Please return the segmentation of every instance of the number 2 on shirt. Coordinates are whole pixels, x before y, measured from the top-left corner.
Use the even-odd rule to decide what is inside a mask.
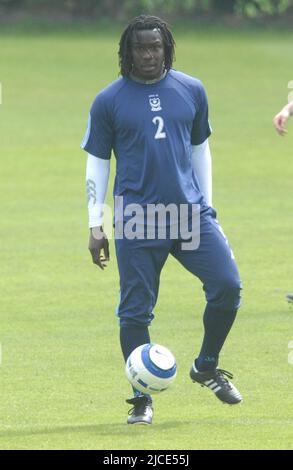
[[[157,116],[153,118],[152,122],[156,125],[158,126],[157,129],[155,136],[155,139],[165,139],[166,137],[166,133],[163,131],[164,127],[164,121],[162,117],[158,116]]]

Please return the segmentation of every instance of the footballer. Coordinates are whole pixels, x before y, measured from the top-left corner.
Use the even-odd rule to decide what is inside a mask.
[[[170,235],[175,220],[166,220],[166,238],[158,237],[159,222],[151,231],[156,233],[155,237],[114,236],[120,279],[120,298],[117,310],[120,327],[120,344],[125,361],[136,347],[150,342],[149,326],[154,318],[154,312],[159,290],[160,274],[169,254],[202,283],[207,303],[203,315],[204,335],[200,351],[196,354],[191,366],[190,377],[192,381],[210,389],[222,403],[234,405],[242,401],[242,395],[231,382],[232,374],[218,367],[220,353],[236,317],[240,302],[241,283],[235,259],[227,240],[216,218],[216,213],[212,205],[212,169],[209,142],[211,131],[208,114],[208,101],[204,86],[200,80],[173,68],[175,41],[166,22],[154,16],[141,15],[131,21],[122,34],[119,46],[120,77],[98,93],[93,102],[82,147],[88,153],[86,174],[87,182],[90,237],[89,248],[94,263],[103,270],[109,260],[109,246],[107,236],[103,229],[103,213],[101,208],[105,200],[109,177],[111,153],[116,157],[116,168],[114,198],[123,198],[123,209],[115,223],[125,226],[129,223],[129,208],[139,206],[144,214],[150,205],[186,207],[188,222],[191,226],[195,210],[199,218],[199,244],[194,248],[187,247],[180,233],[176,239]],[[153,405],[151,396],[134,389],[132,398],[126,401],[132,406],[127,420],[128,424],[152,424]],[[147,223],[143,217],[139,222],[142,234],[148,233]],[[175,315],[174,304],[170,301],[170,322]]]

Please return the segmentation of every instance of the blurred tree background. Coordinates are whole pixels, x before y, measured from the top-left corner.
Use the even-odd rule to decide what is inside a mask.
[[[46,9],[72,14],[74,16],[81,16],[94,18],[107,17],[118,19],[122,19],[142,13],[150,13],[154,12],[178,18],[193,17],[200,15],[234,15],[238,17],[261,18],[280,17],[293,12],[293,0],[179,0],[96,0],[0,0],[0,13],[22,10],[34,12]]]

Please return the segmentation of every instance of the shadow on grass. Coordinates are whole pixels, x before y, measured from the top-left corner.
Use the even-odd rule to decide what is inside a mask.
[[[116,435],[130,435],[134,432],[137,432],[137,426],[131,426],[118,422],[120,423],[98,424],[78,425],[56,426],[52,426],[22,429],[9,429],[6,431],[0,431],[0,438],[19,437],[38,435],[63,434],[72,433],[89,433],[103,436]],[[154,431],[162,431],[170,429],[174,429],[191,424],[196,425],[195,421],[176,422],[178,421],[171,421],[147,426],[139,426],[140,430],[152,429]]]

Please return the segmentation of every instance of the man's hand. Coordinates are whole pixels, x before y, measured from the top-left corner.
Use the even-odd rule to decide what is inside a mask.
[[[107,266],[105,262],[110,260],[109,251],[109,243],[106,235],[104,232],[102,226],[98,227],[94,227],[90,229],[89,247],[88,247],[92,257],[93,263],[97,265],[102,269]],[[101,253],[103,250],[103,256]]]
[[[287,131],[285,128],[285,126],[290,116],[290,112],[289,111],[286,107],[282,109],[282,111],[275,116],[273,122],[276,129],[279,134],[283,136],[284,135],[288,132]]]

